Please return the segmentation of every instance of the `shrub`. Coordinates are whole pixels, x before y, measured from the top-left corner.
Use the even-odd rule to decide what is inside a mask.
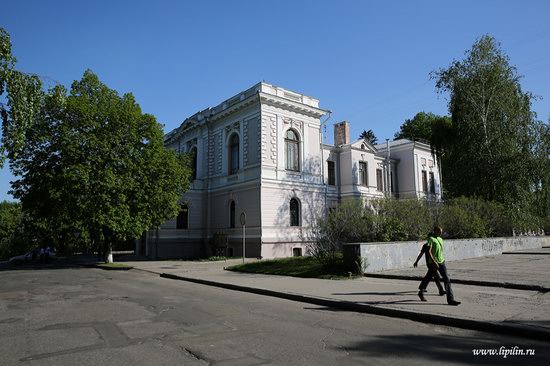
[[[308,248],[308,253],[316,258],[324,267],[331,267],[340,261],[340,253],[342,249],[342,244],[346,242],[358,242],[362,241],[369,236],[372,231],[374,222],[373,223],[372,213],[365,209],[363,202],[359,200],[349,200],[344,202],[324,217],[318,218],[314,229],[312,241]]]
[[[361,200],[349,200],[332,210],[326,217],[320,218],[314,231],[312,244],[308,248],[310,253],[326,266],[330,266],[337,262],[337,255],[342,249],[342,243],[365,242],[410,241],[423,240],[435,225],[441,225],[447,237],[455,239],[509,236],[514,232],[539,232],[543,226],[546,231],[550,231],[550,218],[541,218],[535,215],[527,208],[511,208],[500,203],[487,201],[477,198],[459,197],[441,202],[412,199],[383,199],[371,200],[366,204]]]
[[[442,213],[439,224],[442,225],[447,236],[451,238],[478,238],[488,236],[488,226],[482,218],[475,206],[468,199],[460,198],[458,199],[447,202],[443,207]]]
[[[377,229],[376,240],[383,241],[394,241],[417,240],[424,238],[431,229],[433,225],[433,221],[430,207],[428,202],[414,199],[403,199],[401,200],[391,199],[374,200],[372,204],[376,212]]]

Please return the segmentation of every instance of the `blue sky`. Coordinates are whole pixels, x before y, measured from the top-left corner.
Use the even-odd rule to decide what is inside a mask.
[[[453,59],[460,59],[478,37],[489,33],[498,40],[522,76],[522,88],[544,98],[532,105],[539,118],[547,122],[550,116],[550,2],[545,0],[427,1],[239,1],[19,1],[5,1],[1,6],[0,25],[10,33],[19,69],[41,75],[68,86],[89,67],[108,85],[121,93],[132,92],[144,111],[155,115],[167,132],[178,126],[185,118],[206,107],[215,105],[261,80],[320,99],[322,108],[333,110],[331,122],[350,121],[352,138],[357,138],[363,129],[372,129],[380,141],[392,137],[404,120],[421,111],[447,114],[446,97],[436,93],[433,81],[429,79],[430,71],[449,65]],[[7,194],[11,175],[5,167],[0,173],[0,200],[13,198]],[[331,123],[326,134],[328,141],[332,141]]]

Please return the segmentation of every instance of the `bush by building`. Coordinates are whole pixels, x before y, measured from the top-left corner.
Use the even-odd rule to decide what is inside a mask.
[[[521,215],[499,203],[475,198],[459,197],[442,202],[422,200],[388,199],[373,200],[365,203],[359,200],[344,201],[340,206],[330,211],[327,216],[319,219],[313,234],[314,238],[308,252],[328,266],[335,262],[342,249],[343,243],[364,242],[380,242],[424,240],[435,224],[443,227],[445,237],[455,239],[495,237],[503,237],[532,232],[538,233],[550,225],[550,219],[538,217],[528,210],[523,210]]]

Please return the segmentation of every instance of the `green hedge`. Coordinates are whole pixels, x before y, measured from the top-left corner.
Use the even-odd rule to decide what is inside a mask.
[[[424,200],[410,199],[381,199],[368,201],[364,204],[359,200],[344,201],[339,207],[331,211],[327,217],[320,219],[316,235],[317,245],[319,241],[323,241],[325,247],[337,247],[342,243],[348,242],[405,241],[424,240],[435,224],[443,227],[445,237],[455,239],[511,236],[515,232],[537,231],[550,225],[550,219],[539,218],[524,211],[521,216],[516,213],[520,210],[513,210],[495,202],[490,202],[475,198],[460,197],[450,200],[437,202]]]

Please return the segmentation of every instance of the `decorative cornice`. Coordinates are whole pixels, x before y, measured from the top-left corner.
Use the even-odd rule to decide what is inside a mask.
[[[290,110],[301,114],[315,118],[319,118],[329,112],[328,111],[318,108],[313,107],[287,99],[283,98],[273,95],[261,92],[259,92],[260,100],[261,103]]]
[[[206,122],[214,122],[222,118],[226,117],[243,109],[253,104],[257,101],[257,95],[255,94],[233,105],[226,108],[219,112],[214,114],[211,116],[206,118]]]
[[[179,139],[182,134],[208,123],[214,122],[237,112],[253,104],[258,101],[265,104],[287,109],[300,114],[315,118],[319,118],[329,112],[319,108],[310,106],[274,95],[262,92],[258,92],[238,102],[210,115],[204,115],[199,121],[195,115],[187,119],[174,131],[165,136],[165,144],[169,144]]]

